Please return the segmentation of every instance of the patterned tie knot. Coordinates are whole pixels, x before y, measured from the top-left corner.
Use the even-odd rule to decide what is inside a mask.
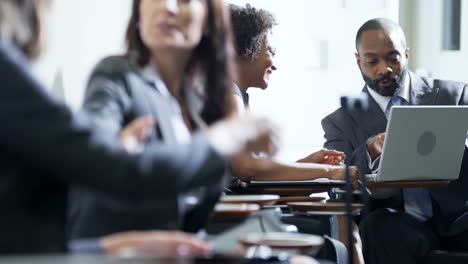
[[[385,113],[385,114],[388,119],[390,112],[391,108],[394,106],[407,105],[408,103],[405,99],[398,95],[394,95],[389,102],[386,108]]]

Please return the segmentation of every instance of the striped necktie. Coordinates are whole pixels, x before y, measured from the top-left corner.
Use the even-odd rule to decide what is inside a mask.
[[[387,106],[385,111],[385,115],[387,118],[388,120],[391,110],[391,108],[394,106],[404,105],[408,105],[408,102],[403,98],[397,95],[396,95],[392,97]]]

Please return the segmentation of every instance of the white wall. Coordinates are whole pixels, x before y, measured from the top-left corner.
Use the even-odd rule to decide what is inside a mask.
[[[413,35],[414,43],[409,45],[412,47],[413,68],[416,70],[422,70],[429,73],[433,77],[463,81],[468,82],[468,73],[467,69],[468,57],[468,1],[462,1],[461,20],[461,51],[442,51],[442,30],[443,0],[410,0],[414,2],[414,9],[411,15],[413,18]]]
[[[284,160],[294,160],[306,155],[322,147],[324,141],[322,129],[320,123],[321,119],[339,106],[339,97],[348,94],[356,94],[360,92],[363,86],[362,77],[356,65],[354,56],[355,48],[354,42],[356,32],[362,23],[373,17],[387,17],[398,20],[398,0],[356,0],[352,1],[332,0],[229,0],[228,2],[239,4],[250,3],[254,6],[269,10],[277,17],[279,24],[274,30],[273,34],[277,52],[275,62],[278,70],[271,75],[270,86],[266,91],[251,90],[251,107],[252,111],[270,116],[280,125],[283,135],[283,143],[278,158]]]
[[[238,4],[249,2],[254,6],[264,8],[274,13],[280,24],[273,30],[277,51],[276,64],[279,70],[273,74],[270,88],[265,91],[252,91],[252,111],[270,116],[281,126],[283,134],[283,143],[278,158],[284,160],[294,160],[322,147],[323,141],[323,134],[320,124],[320,119],[338,107],[339,97],[345,94],[357,94],[364,85],[354,59],[354,42],[355,34],[360,25],[369,18],[380,17],[398,18],[399,0],[229,0]],[[53,52],[47,55],[37,67],[40,74],[47,83],[51,82],[59,67],[63,73],[63,83],[66,101],[76,110],[80,105],[87,78],[94,64],[105,55],[123,52],[123,33],[130,13],[130,0],[56,0],[52,18],[53,27],[50,47]]]
[[[63,73],[63,83],[66,101],[76,110],[80,107],[85,86],[91,69],[103,56],[124,52],[124,35],[126,28],[126,24],[130,15],[131,0],[61,0],[54,2],[51,13],[48,51],[35,68],[43,81],[50,87],[57,72]]]

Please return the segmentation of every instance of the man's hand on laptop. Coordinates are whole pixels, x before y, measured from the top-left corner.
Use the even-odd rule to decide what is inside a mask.
[[[367,149],[372,161],[374,160],[381,155],[385,138],[385,133],[380,133],[382,134],[379,134],[370,139],[367,144]]]

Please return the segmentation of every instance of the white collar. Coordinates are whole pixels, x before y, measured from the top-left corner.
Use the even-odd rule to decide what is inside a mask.
[[[140,68],[140,74],[145,80],[154,84],[156,90],[169,100],[175,112],[182,117],[182,113],[181,108],[178,102],[175,97],[171,94],[166,85],[161,78],[157,65],[151,60],[148,64]],[[206,124],[201,117],[200,114],[204,106],[199,94],[197,94],[195,90],[186,88],[189,85],[185,78],[184,80],[184,88],[186,93],[188,108],[191,116],[194,122],[201,128],[205,128]]]
[[[369,93],[379,106],[384,113],[386,109],[388,104],[393,96],[383,96],[379,94],[368,86],[366,84],[366,87]],[[410,77],[408,73],[406,73],[404,84],[402,88],[403,89],[398,89],[395,94],[395,95],[399,96],[404,99],[408,102],[410,102],[410,85],[411,87],[410,81]]]
[[[235,83],[233,83],[233,90],[235,94],[241,97],[242,97],[242,91],[241,91],[239,86]]]
[[[166,85],[161,78],[159,71],[156,64],[151,61],[148,64],[141,68],[140,69],[141,74],[142,76],[145,80],[153,83],[155,87],[164,97],[171,98],[173,97],[171,93],[169,91]]]

